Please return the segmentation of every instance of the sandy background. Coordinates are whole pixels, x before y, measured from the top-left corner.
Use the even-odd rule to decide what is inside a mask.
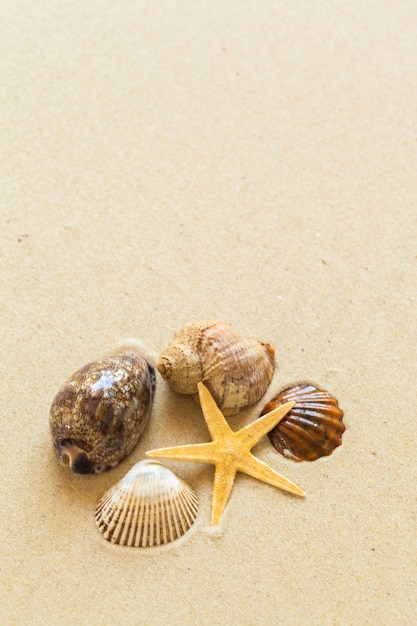
[[[2,3],[3,24],[0,39],[1,212],[0,287],[2,339],[1,378],[1,624],[413,624],[417,615],[416,413],[417,211],[417,4],[411,1],[287,2],[237,0],[181,2],[16,0]],[[330,457],[311,464],[282,459],[264,439],[253,452],[307,491],[303,501],[240,474],[218,529],[209,528],[212,466],[166,462],[197,491],[201,507],[194,529],[178,543],[158,549],[122,549],[104,542],[94,526],[93,513],[98,497],[151,448],[209,440],[201,414],[191,399],[174,395],[160,376],[151,422],[134,453],[117,468],[101,476],[74,476],[57,464],[49,435],[48,412],[53,396],[68,374],[111,349],[124,337],[137,337],[158,354],[182,325],[204,317],[227,321],[244,333],[276,344],[278,369],[265,401],[281,388],[298,381],[315,380],[339,398],[347,427],[342,446]],[[262,403],[230,421],[235,429],[258,416]]]

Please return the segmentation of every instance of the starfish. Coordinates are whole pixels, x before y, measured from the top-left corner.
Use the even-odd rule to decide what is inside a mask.
[[[301,489],[250,453],[251,448],[281,420],[293,408],[294,402],[289,402],[275,409],[238,431],[232,431],[207,388],[200,382],[198,388],[200,403],[208,429],[212,438],[212,442],[157,449],[146,452],[146,456],[203,463],[210,463],[215,465],[215,474],[213,490],[211,520],[211,526],[217,526],[233,488],[236,472],[242,472],[271,485],[301,496],[305,495]]]

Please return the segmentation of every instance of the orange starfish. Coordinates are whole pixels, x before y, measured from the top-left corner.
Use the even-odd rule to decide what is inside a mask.
[[[212,441],[207,443],[194,444],[148,451],[147,455],[156,458],[163,458],[213,464],[216,466],[213,490],[211,522],[212,527],[217,525],[231,493],[236,473],[240,471],[271,485],[301,496],[305,495],[301,489],[250,453],[251,448],[283,418],[293,408],[294,402],[289,402],[281,406],[236,432],[231,430],[223,415],[216,405],[208,389],[200,381],[198,388],[201,407]]]

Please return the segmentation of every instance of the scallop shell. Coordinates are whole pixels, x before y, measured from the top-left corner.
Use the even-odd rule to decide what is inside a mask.
[[[272,444],[276,450],[285,456],[297,461],[307,460],[312,461],[324,456],[332,454],[333,450],[342,443],[342,437],[345,427],[342,421],[343,413],[338,406],[337,400],[326,391],[320,389],[310,384],[300,384],[283,391],[264,407],[262,415],[269,412],[287,402],[294,401],[295,405],[268,435]]]
[[[224,415],[229,416],[255,404],[264,394],[271,381],[274,370],[274,346],[242,336],[226,323],[211,321],[201,321],[186,325],[174,336],[174,340],[160,356],[157,368],[161,374],[170,384],[174,391],[185,394],[192,394],[198,402],[197,384],[202,381],[207,387]]]
[[[149,419],[155,386],[155,370],[139,353],[132,350],[108,356],[88,364],[73,374],[59,390],[52,403],[50,411],[50,428],[52,437],[60,464],[69,465],[72,472],[83,474],[99,473],[116,465],[131,452],[136,445]]]
[[[105,493],[98,503],[95,513],[96,524],[105,539],[115,544],[137,547],[157,546],[171,542],[185,534],[196,520],[198,505],[196,496],[192,489],[161,463],[153,460],[145,460],[138,463],[115,485]]]

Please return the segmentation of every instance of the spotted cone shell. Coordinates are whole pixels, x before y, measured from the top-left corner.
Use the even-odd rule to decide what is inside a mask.
[[[98,528],[105,539],[114,544],[136,547],[159,546],[173,541],[185,534],[195,521],[198,510],[198,502],[195,494],[189,486],[161,463],[153,460],[145,460],[138,463],[115,485],[105,493],[98,503],[95,513],[95,520]]]
[[[92,362],[75,372],[65,383],[54,398],[50,411],[50,429],[59,462],[64,465],[68,465],[71,471],[82,474],[99,473],[116,465],[133,450],[146,426],[150,415],[155,385],[155,370],[138,352],[128,350]]]
[[[294,406],[268,435],[272,444],[278,452],[297,461],[313,461],[323,456],[330,455],[342,442],[342,437],[345,427],[342,420],[343,412],[338,406],[337,400],[326,391],[320,389],[310,384],[300,384],[282,391],[271,401],[265,405],[262,415],[271,411],[281,405],[291,401],[295,402]]]
[[[157,368],[161,374],[170,384],[174,391],[185,394],[192,394],[198,402],[197,383],[203,382],[214,398],[217,405],[225,416],[229,416],[255,404],[263,396],[271,381],[274,370],[274,349],[271,345],[243,336],[226,323],[211,321],[202,321],[186,325],[174,336],[174,340],[160,356]]]

